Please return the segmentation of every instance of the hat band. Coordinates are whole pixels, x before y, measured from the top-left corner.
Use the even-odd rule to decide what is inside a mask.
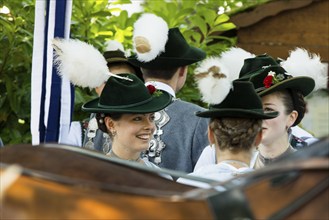
[[[256,93],[260,92],[266,89],[266,87],[262,87],[255,89]]]
[[[98,107],[103,108],[119,109],[128,107],[132,107],[139,106],[148,102],[152,100],[152,97],[150,97],[150,98],[140,102],[132,104],[124,105],[116,106],[104,105],[99,103],[98,106]]]
[[[248,109],[240,107],[236,108],[220,108],[211,106],[210,105],[209,110],[217,111],[215,110],[224,111],[235,111],[235,110],[239,111],[243,110],[241,111],[250,111],[264,114],[264,110],[261,108],[256,108]]]

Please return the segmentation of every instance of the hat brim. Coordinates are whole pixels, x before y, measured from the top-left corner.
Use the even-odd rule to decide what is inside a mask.
[[[290,78],[278,83],[273,85],[270,87],[258,92],[258,95],[261,96],[261,97],[272,93],[278,91],[285,89],[289,89],[298,90],[305,96],[306,96],[312,92],[315,86],[315,82],[312,78],[308,77],[292,77],[294,78]]]
[[[214,118],[241,118],[260,119],[270,119],[274,118],[278,116],[278,112],[273,112],[265,113],[261,110],[256,110],[236,109],[232,109],[229,108],[225,109],[216,109],[196,112],[197,117]]]
[[[119,62],[129,63],[127,59],[128,58],[121,58],[119,57],[115,58],[111,57],[113,58],[108,58],[106,59],[107,63],[121,63]]]
[[[132,64],[138,67],[149,69],[168,68],[174,68],[182,66],[186,66],[200,61],[204,59],[206,55],[201,49],[194,47],[191,46],[188,50],[183,56],[177,57],[172,57],[160,56],[149,62],[144,62],[140,61],[137,59],[137,55],[134,55],[128,58],[128,61]]]
[[[99,107],[99,98],[97,98],[86,103],[82,106],[82,110],[87,112],[94,113],[149,113],[156,112],[161,110],[170,104],[172,100],[172,96],[166,92],[162,92],[162,94],[157,96],[152,96],[152,98],[147,102],[137,106],[127,106],[127,105],[111,107],[109,106],[105,108],[103,107]]]

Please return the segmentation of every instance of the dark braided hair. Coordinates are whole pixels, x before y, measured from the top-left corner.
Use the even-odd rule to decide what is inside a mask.
[[[262,119],[255,119],[233,118],[211,118],[209,125],[210,129],[213,131],[217,141],[219,145],[219,148],[223,150],[226,149],[237,152],[243,150],[248,150],[252,147],[256,137],[258,133],[261,129],[262,123]]]
[[[111,138],[112,138],[112,134],[111,133],[107,128],[105,122],[105,117],[109,117],[113,120],[116,121],[120,119],[122,115],[122,113],[96,113],[96,121],[97,119],[98,128],[105,133],[108,133]]]

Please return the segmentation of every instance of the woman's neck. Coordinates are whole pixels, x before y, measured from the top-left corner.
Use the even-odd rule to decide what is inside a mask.
[[[115,146],[117,145],[112,145],[112,148],[109,154],[109,156],[111,156],[119,158],[124,160],[135,161],[139,161],[140,159],[140,152],[133,152],[129,151],[126,149],[119,147]]]
[[[252,153],[251,150],[245,151],[233,152],[229,150],[221,150],[217,147],[216,146],[216,151],[217,163],[219,163],[225,161],[230,161],[233,163],[229,163],[233,166],[237,168],[246,167],[241,164],[242,163],[246,164],[249,166],[251,158]],[[234,163],[234,161],[241,162],[241,163]]]
[[[261,155],[266,158],[275,158],[279,156],[285,152],[289,147],[290,145],[289,141],[288,136],[286,136],[284,137],[279,139],[272,143],[261,143],[258,148],[258,149]]]

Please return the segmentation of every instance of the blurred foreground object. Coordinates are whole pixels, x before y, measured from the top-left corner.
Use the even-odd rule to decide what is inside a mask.
[[[120,161],[92,152],[78,148],[54,144],[38,145],[40,146],[22,145],[6,146],[0,150],[1,178],[8,165],[17,164],[22,167],[22,174],[4,193],[1,209],[1,218],[45,218],[68,219],[72,218],[99,219],[235,219],[239,218],[248,219],[308,219],[325,218],[329,213],[327,208],[328,202],[329,137],[324,137],[309,147],[266,167],[239,177],[239,181],[233,180],[219,184],[199,178],[203,182],[209,185],[208,189],[196,188],[184,185],[165,179],[158,175],[160,171],[134,164],[127,161]],[[192,178],[175,171],[163,170],[169,174],[186,178]],[[82,164],[89,164],[82,169]]]

